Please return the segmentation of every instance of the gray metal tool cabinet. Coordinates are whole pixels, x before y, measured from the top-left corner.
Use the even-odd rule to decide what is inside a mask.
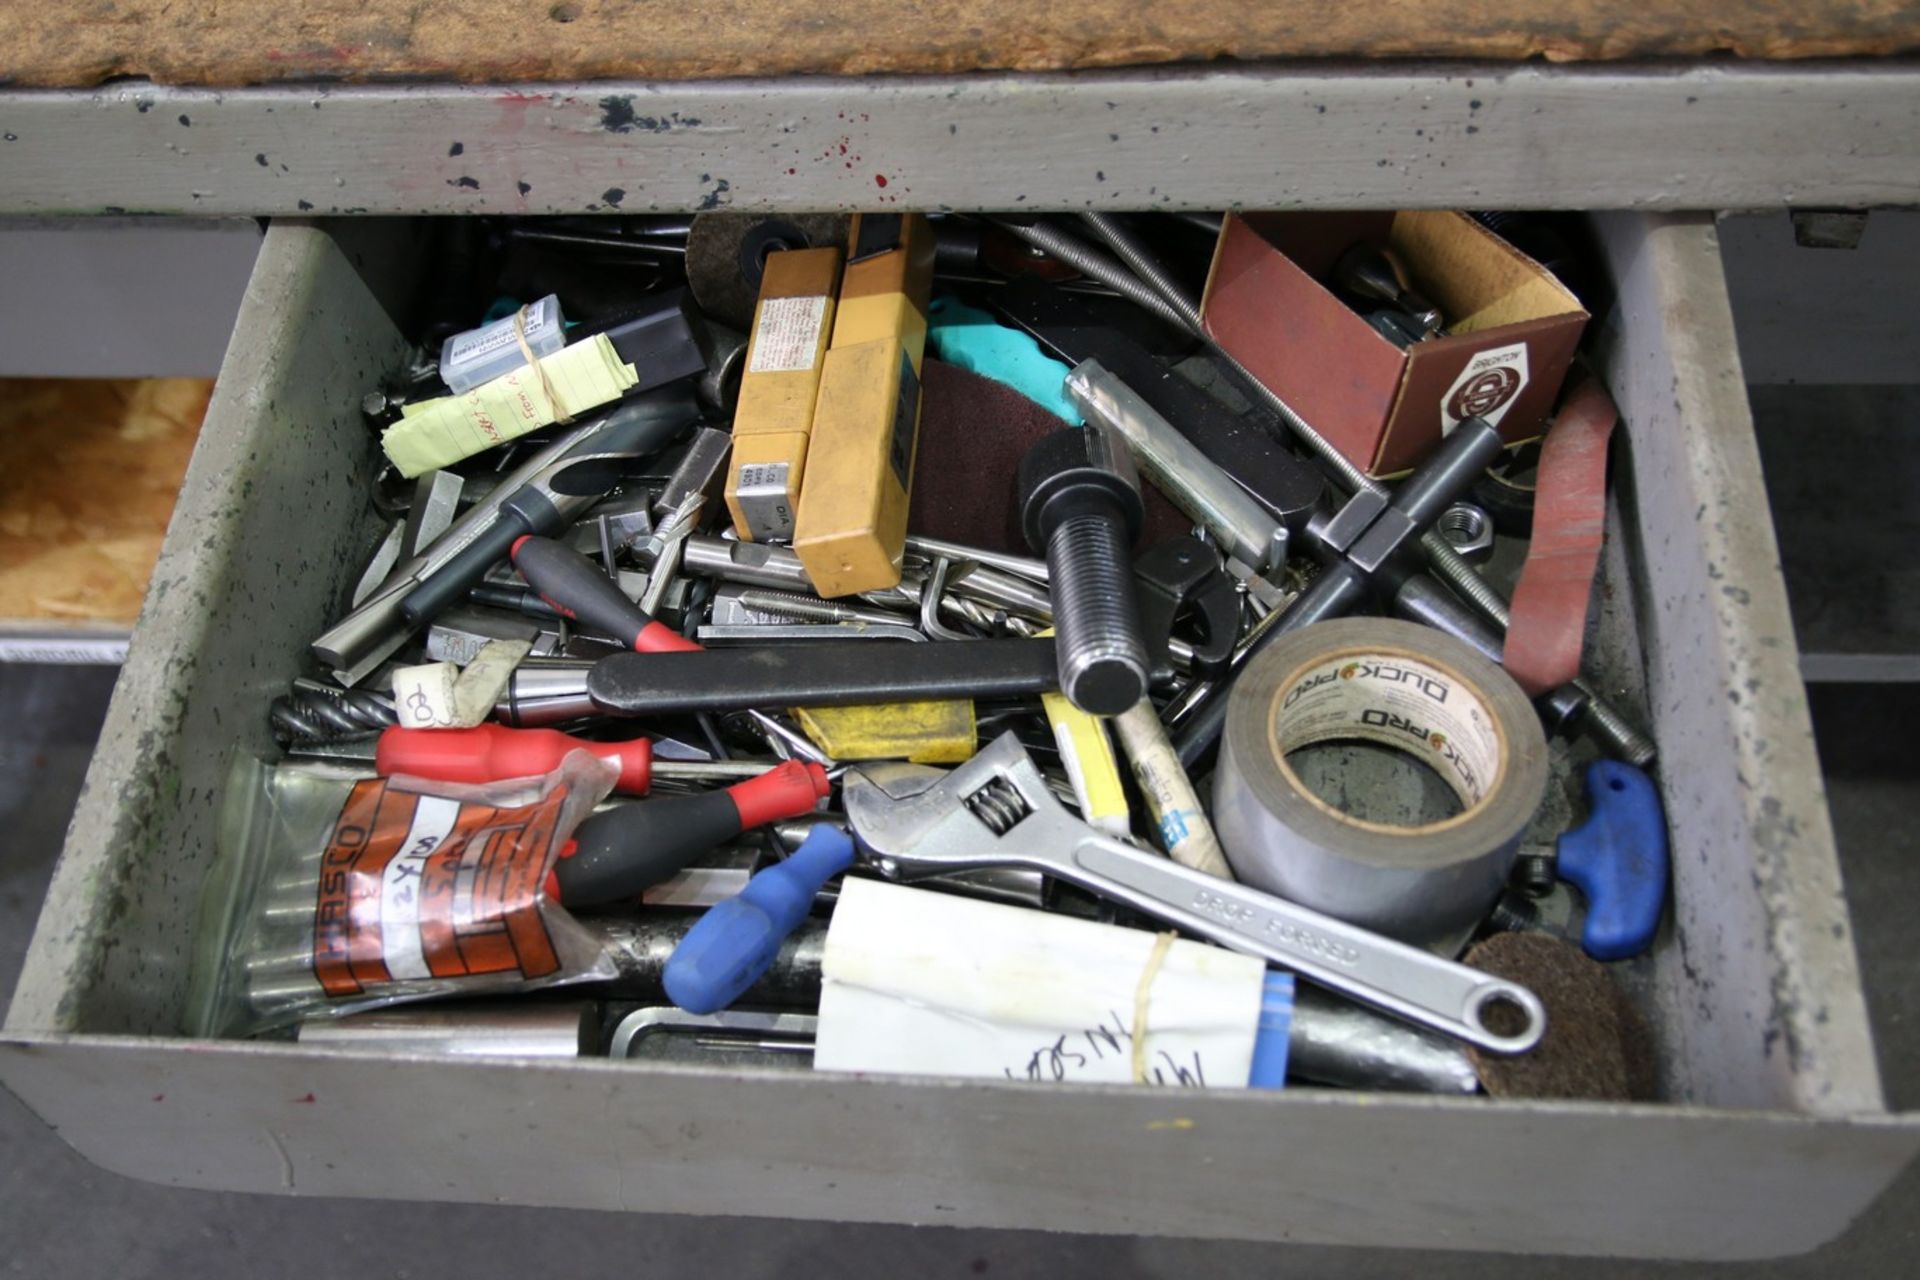
[[[226,751],[270,748],[263,709],[352,580],[367,529],[361,391],[403,351],[382,299],[404,296],[420,266],[406,219],[300,219],[299,214],[734,207],[1138,207],[1471,205],[1594,208],[1901,202],[1920,194],[1920,74],[1903,63],[1804,69],[1174,71],[1095,76],[608,86],[525,94],[486,86],[198,92],[145,88],[2,95],[8,208],[291,213],[266,235],[179,507],[0,1044],[0,1078],[89,1158],[113,1171],[179,1185],[278,1192],[1520,1251],[1743,1259],[1806,1250],[1838,1233],[1920,1149],[1920,1124],[1885,1111],[1711,220],[1696,212],[1595,215],[1617,302],[1594,326],[1626,435],[1602,569],[1601,677],[1656,735],[1675,850],[1675,917],[1648,969],[1665,1102],[1638,1107],[1309,1092],[1241,1095],[635,1067],[611,1062],[440,1061],[178,1038],[201,878],[211,858]],[[605,102],[625,96],[661,128],[611,128]],[[799,159],[847,144],[858,168]]]

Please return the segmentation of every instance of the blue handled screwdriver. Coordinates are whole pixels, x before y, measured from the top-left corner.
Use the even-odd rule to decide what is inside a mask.
[[[708,1014],[727,1007],[765,973],[778,953],[782,940],[806,919],[815,898],[827,881],[849,868],[856,855],[851,837],[836,826],[817,824],[792,856],[753,875],[737,895],[715,904],[685,935],[664,966],[663,983],[670,1000],[689,1013]]]

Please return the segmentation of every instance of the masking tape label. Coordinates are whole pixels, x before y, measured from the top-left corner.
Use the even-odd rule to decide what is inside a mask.
[[[398,726],[411,729],[451,728],[455,725],[454,690],[459,670],[451,661],[399,668],[393,674],[394,699]]]
[[[751,374],[804,371],[813,368],[817,358],[827,299],[824,295],[761,299],[747,372]]]
[[[397,724],[408,729],[469,728],[481,724],[505,693],[515,669],[532,647],[527,641],[488,640],[464,671],[447,661],[397,669],[392,675]]]
[[[1316,742],[1363,738],[1404,752],[1433,767],[1469,808],[1479,803],[1497,781],[1501,755],[1500,737],[1489,709],[1471,687],[1444,669],[1403,654],[1348,653],[1335,654],[1300,671],[1276,701],[1269,735],[1280,756]]]

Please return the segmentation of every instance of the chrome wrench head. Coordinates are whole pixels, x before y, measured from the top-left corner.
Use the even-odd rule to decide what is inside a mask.
[[[1526,988],[1249,888],[1186,868],[1112,838],[1077,820],[1060,805],[1016,736],[1007,733],[950,773],[909,765],[866,765],[847,774],[844,796],[850,827],[866,860],[889,879],[910,880],[937,872],[987,866],[1021,865],[1070,882],[1231,948],[1253,954],[1361,1002],[1497,1053],[1521,1053],[1537,1045],[1547,1025],[1545,1010],[1535,993]]]
[[[1010,816],[1023,806],[1030,815],[1055,810],[1066,824],[1079,825],[1060,807],[1015,734],[1008,733],[993,741],[965,763],[951,770],[894,762],[864,765],[847,773],[843,794],[850,827],[860,848],[877,870],[890,879],[907,880],[967,867],[1029,863],[1031,859],[1021,850],[1034,848],[1031,832],[1023,831],[1019,841],[1009,841],[981,814]]]

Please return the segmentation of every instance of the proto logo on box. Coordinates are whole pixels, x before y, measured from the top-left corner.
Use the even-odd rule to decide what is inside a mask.
[[[1518,343],[1484,352],[1473,357],[1440,400],[1441,435],[1449,434],[1462,420],[1478,416],[1494,426],[1498,425],[1529,380],[1529,368],[1526,344]]]

